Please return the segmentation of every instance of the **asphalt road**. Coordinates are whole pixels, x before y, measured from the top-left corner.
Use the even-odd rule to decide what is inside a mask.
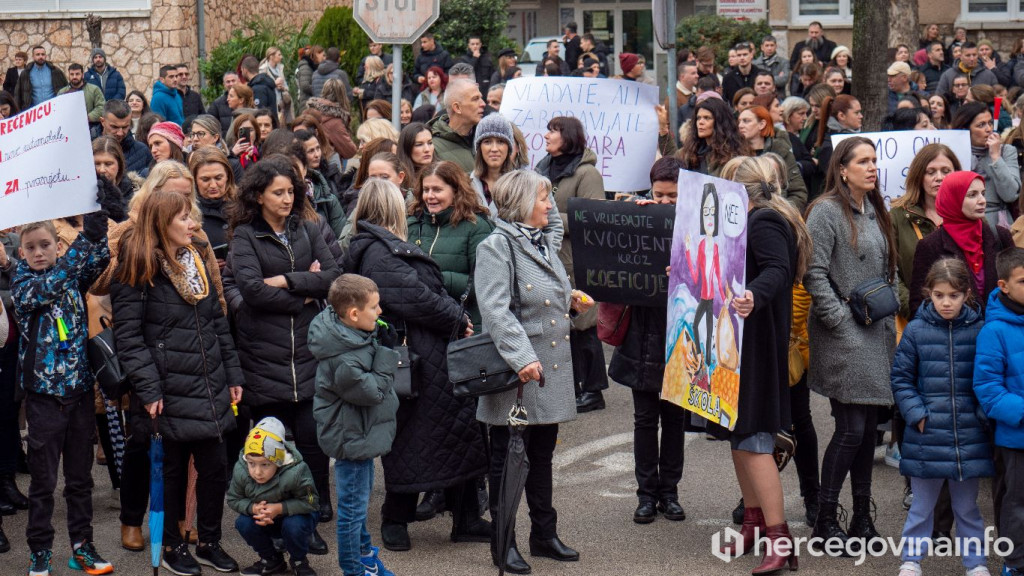
[[[632,402],[628,389],[613,383],[606,393],[607,409],[581,415],[575,422],[562,426],[555,461],[555,505],[559,513],[559,533],[563,541],[581,551],[581,560],[573,564],[529,557],[526,539],[529,529],[525,501],[519,515],[519,546],[536,574],[573,575],[708,575],[747,574],[760,562],[751,555],[727,564],[711,554],[712,535],[731,525],[730,514],[739,496],[727,445],[705,440],[702,434],[688,434],[685,469],[679,495],[688,517],[683,523],[660,519],[644,527],[631,522],[636,502],[632,455]],[[413,550],[401,553],[381,551],[385,565],[399,575],[477,575],[497,573],[491,564],[487,544],[454,544],[449,541],[450,515],[409,526]],[[121,549],[118,514],[109,504],[111,491],[105,469],[95,466],[94,523],[96,546],[121,574],[149,574],[149,553],[134,553]],[[874,491],[878,514],[876,525],[881,535],[898,539],[906,515],[902,507],[903,481],[896,470],[885,465],[879,452],[873,469]],[[897,574],[900,563],[896,556],[869,557],[858,567],[853,559],[814,558],[804,554],[799,560],[801,573],[835,576]],[[3,527],[12,542],[12,550],[0,557],[0,576],[24,574],[29,560],[24,535],[27,514],[4,518]],[[795,469],[792,465],[783,474],[787,517],[794,536],[810,536],[810,528],[805,525]],[[54,523],[57,528],[54,564],[57,574],[73,573],[66,566],[68,548],[63,501],[58,495]],[[244,566],[256,559],[233,529],[233,514],[225,512],[223,547]],[[827,401],[814,395],[812,405],[821,448],[823,452],[832,430]],[[328,556],[310,556],[319,574],[338,574],[332,523],[319,528],[332,549]],[[927,574],[964,574],[957,558],[927,558],[922,566]],[[371,502],[369,526],[375,542],[379,544],[379,509],[384,494],[380,471]],[[991,525],[992,514],[989,483],[984,480],[980,500],[985,520]],[[29,477],[19,475],[18,483],[27,494]],[[990,570],[997,575],[1002,563],[990,558]],[[850,506],[848,486],[842,497],[843,505]]]

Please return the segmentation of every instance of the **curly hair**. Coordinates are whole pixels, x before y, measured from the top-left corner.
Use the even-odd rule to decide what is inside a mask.
[[[301,219],[304,218],[307,200],[305,181],[298,174],[290,158],[282,154],[271,154],[247,168],[239,185],[237,200],[230,207],[228,214],[231,232],[239,225],[252,223],[263,219],[259,198],[272,184],[276,177],[283,176],[289,179],[293,187],[294,197],[291,214]]]
[[[739,133],[736,120],[727,104],[720,99],[710,98],[701,102],[695,107],[693,117],[694,126],[689,132],[677,156],[689,170],[699,169],[702,160],[706,160],[708,169],[713,170],[722,166],[735,156],[750,156],[749,146]],[[714,124],[711,138],[706,140],[697,136],[696,120],[701,110],[709,112],[712,116]],[[703,159],[700,154],[707,154]]]

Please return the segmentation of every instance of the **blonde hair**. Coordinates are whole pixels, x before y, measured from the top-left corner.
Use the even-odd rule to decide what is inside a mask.
[[[721,178],[743,184],[747,190],[750,208],[769,208],[779,213],[789,224],[795,237],[797,249],[797,263],[792,280],[795,285],[801,281],[809,265],[812,250],[811,237],[799,213],[783,196],[779,169],[775,162],[766,157],[736,157],[726,163],[719,174]]]
[[[386,71],[386,68],[382,59],[377,56],[368,56],[365,61],[365,65],[364,82],[372,82],[385,75]]]
[[[406,208],[405,200],[401,191],[397,186],[388,180],[373,178],[368,180],[360,190],[352,218],[356,223],[354,227],[354,232],[359,233],[359,221],[364,221],[384,228],[403,240],[408,240]]]
[[[181,178],[188,181],[191,192],[189,199],[192,206],[191,216],[197,228],[201,228],[202,222],[202,214],[198,206],[196,189],[194,177],[185,165],[174,160],[164,160],[153,166],[148,176],[138,191],[134,194],[129,203],[129,214],[133,217],[137,215],[139,208],[148,196],[154,192],[162,190],[169,180]]]
[[[384,138],[396,142],[399,140],[399,133],[393,126],[390,121],[382,118],[375,118],[363,122],[358,128],[356,133],[357,141],[367,142],[379,138]]]

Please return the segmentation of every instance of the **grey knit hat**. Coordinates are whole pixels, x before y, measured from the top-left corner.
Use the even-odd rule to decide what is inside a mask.
[[[508,144],[510,151],[514,148],[514,136],[512,124],[499,113],[493,113],[484,117],[477,125],[474,141],[474,151],[478,150],[481,142],[485,139],[490,137],[494,137],[502,139]]]
[[[92,49],[90,56],[90,63],[94,57],[98,54],[102,56],[105,62],[107,60],[107,56],[105,52],[102,48],[96,47]]]

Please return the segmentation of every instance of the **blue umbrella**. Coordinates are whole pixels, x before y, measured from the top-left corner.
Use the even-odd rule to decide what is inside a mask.
[[[162,548],[162,539],[164,523],[164,489],[163,466],[164,450],[162,444],[162,437],[157,430],[157,420],[153,419],[154,432],[151,438],[149,453],[150,459],[150,504],[149,525],[151,548],[151,560],[154,576],[157,576],[161,558]]]

